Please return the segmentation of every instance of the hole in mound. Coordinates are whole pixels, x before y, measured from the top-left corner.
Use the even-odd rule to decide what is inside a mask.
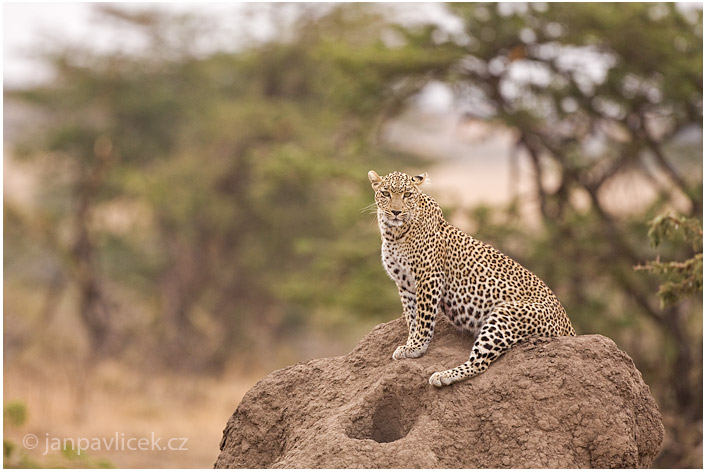
[[[372,418],[372,429],[370,438],[379,443],[386,443],[395,441],[405,436],[410,431],[403,427],[400,415],[400,405],[397,398],[387,398],[377,405]]]
[[[390,392],[385,392],[384,397],[379,400],[374,406],[372,415],[367,415],[354,421],[348,432],[348,436],[354,439],[371,439],[379,443],[388,443],[396,441],[406,436],[409,432],[415,420],[403,410],[399,398],[394,394]]]

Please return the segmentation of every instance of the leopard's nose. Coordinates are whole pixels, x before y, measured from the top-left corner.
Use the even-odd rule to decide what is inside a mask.
[[[392,213],[394,213],[392,214],[396,216],[400,214],[401,212],[402,211],[395,210],[391,210]]]

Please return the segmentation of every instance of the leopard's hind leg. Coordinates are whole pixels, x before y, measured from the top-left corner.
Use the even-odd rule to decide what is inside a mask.
[[[523,338],[514,332],[510,323],[517,311],[510,306],[497,307],[488,317],[482,326],[475,341],[468,361],[452,369],[434,373],[429,379],[429,383],[434,386],[439,387],[452,384],[479,374],[485,371],[492,362]]]

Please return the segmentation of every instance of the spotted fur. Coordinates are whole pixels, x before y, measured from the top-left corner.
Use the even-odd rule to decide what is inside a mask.
[[[409,332],[406,343],[394,350],[393,359],[415,358],[425,354],[433,335],[436,317],[441,311],[456,327],[476,333],[476,338],[468,361],[452,369],[434,373],[428,381],[438,388],[469,378],[485,371],[490,363],[517,343],[530,337],[576,335],[562,305],[542,280],[519,264],[490,246],[467,235],[444,220],[441,209],[433,199],[419,190],[427,175],[410,176],[400,172],[393,172],[383,177],[371,170],[368,175],[375,193],[378,220],[382,239],[382,262],[388,274],[396,282]]]

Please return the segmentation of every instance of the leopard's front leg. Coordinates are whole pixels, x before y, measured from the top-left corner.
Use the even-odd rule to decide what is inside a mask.
[[[402,284],[404,283],[398,283],[398,292],[403,308],[403,315],[409,330],[411,330],[411,325],[416,318],[416,296],[414,284],[412,283]]]
[[[416,312],[408,324],[409,329],[408,338],[405,345],[398,347],[394,352],[392,357],[396,360],[407,358],[415,358],[419,357],[425,353],[433,335],[436,317],[440,305],[442,281],[440,277],[436,276],[420,280],[416,285],[416,295],[415,300],[416,308]]]

